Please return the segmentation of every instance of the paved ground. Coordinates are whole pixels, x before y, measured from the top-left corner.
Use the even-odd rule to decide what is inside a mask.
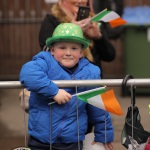
[[[26,145],[25,130],[27,133],[27,124],[25,127],[24,122],[24,118],[25,116],[26,123],[28,115],[26,114],[24,117],[24,112],[22,110],[19,106],[18,95],[18,94],[20,90],[18,89],[6,89],[4,90],[0,89],[0,104],[1,102],[0,109],[0,150],[12,150],[13,148]],[[127,96],[128,97],[122,97],[121,95],[120,88],[113,88],[115,91],[116,96],[119,101],[120,105],[121,105],[124,112],[124,115],[120,117],[121,116],[112,115],[113,124],[115,129],[115,133],[114,150],[125,150],[125,148],[121,145],[120,140],[121,133],[123,128],[125,116],[127,111],[128,106],[130,106],[131,102],[131,98]],[[136,99],[136,104],[139,108],[142,120],[142,123],[145,129],[145,130],[150,131],[150,115],[148,114],[150,110],[148,108],[148,104],[150,104],[150,96],[141,97],[137,96]]]

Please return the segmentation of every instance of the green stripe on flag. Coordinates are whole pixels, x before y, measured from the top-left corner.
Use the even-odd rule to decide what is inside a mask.
[[[110,13],[112,11],[106,11],[108,10],[101,12],[93,17],[91,20],[95,22],[97,22],[106,15]]]
[[[107,91],[105,90],[107,89],[103,88],[101,89],[96,91],[92,91],[88,93],[80,94],[82,95],[77,95],[78,98],[83,101],[87,103],[88,103],[88,100],[86,100],[97,95],[99,95]]]

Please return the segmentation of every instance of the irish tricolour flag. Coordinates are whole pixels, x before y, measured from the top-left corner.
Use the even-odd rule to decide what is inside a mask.
[[[106,91],[105,87],[100,87],[102,88],[98,88],[91,90],[79,93],[76,94],[77,97],[81,100],[94,106],[102,109],[114,114],[119,115],[119,116],[123,114],[122,110],[116,98],[113,90]]]
[[[96,15],[92,18],[91,17],[91,21],[98,22],[99,21],[108,22],[112,28],[122,25],[128,23],[120,17],[117,13],[113,11],[109,11],[106,9],[102,11]]]

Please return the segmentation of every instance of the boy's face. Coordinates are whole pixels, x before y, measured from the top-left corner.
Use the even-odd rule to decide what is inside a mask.
[[[51,48],[51,53],[58,62],[63,66],[67,68],[71,68],[75,66],[78,62],[79,60],[83,55],[83,49],[81,44],[74,43],[70,42],[57,42],[59,43],[55,43]]]

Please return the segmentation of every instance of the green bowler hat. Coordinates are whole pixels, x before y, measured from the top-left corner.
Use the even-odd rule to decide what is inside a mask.
[[[49,47],[52,43],[64,41],[76,43],[79,43],[83,45],[85,50],[89,45],[90,43],[90,41],[84,38],[82,30],[78,25],[71,23],[62,23],[56,27],[51,38],[50,36],[46,41],[46,45]]]

